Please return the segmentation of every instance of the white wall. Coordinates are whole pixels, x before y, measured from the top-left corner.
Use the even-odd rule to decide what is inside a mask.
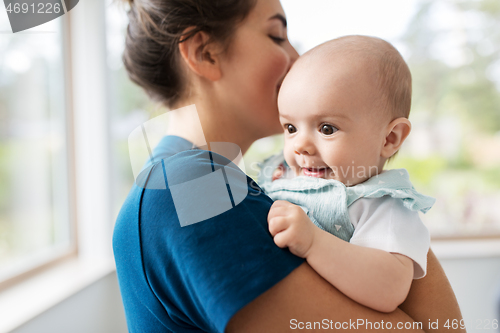
[[[495,319],[500,320],[500,313],[498,306],[500,295],[500,257],[493,257],[490,258],[452,259],[440,260],[440,261],[446,273],[455,292],[464,317],[468,333],[477,332],[500,332],[500,330],[491,329],[491,321]],[[486,328],[489,319],[490,329]]]
[[[117,281],[116,273],[112,273],[101,279],[95,283],[72,296],[54,307],[15,330],[11,333],[126,333],[127,331],[123,307]]]

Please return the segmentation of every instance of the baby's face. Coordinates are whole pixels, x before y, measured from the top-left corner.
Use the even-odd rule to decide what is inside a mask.
[[[284,81],[279,94],[278,102],[281,122],[285,135],[284,157],[297,176],[308,176],[338,180],[348,186],[360,183],[382,171],[385,160],[380,154],[385,141],[387,126],[391,120],[388,112],[384,111],[379,102],[376,80],[372,71],[361,63],[348,57],[341,57],[334,63],[323,63],[314,56],[314,62],[307,59],[298,62],[291,70]]]

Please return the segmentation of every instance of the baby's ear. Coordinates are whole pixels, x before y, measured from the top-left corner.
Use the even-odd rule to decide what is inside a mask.
[[[397,152],[405,140],[408,136],[411,130],[411,122],[406,118],[402,117],[394,120],[387,126],[385,142],[381,152],[381,157],[385,158],[389,158]]]

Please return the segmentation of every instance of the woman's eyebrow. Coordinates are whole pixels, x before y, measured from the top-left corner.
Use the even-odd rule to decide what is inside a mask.
[[[281,14],[280,15],[279,13],[269,18],[269,20],[277,19],[281,21],[282,22],[284,27],[286,28],[287,26],[287,21],[285,17]]]

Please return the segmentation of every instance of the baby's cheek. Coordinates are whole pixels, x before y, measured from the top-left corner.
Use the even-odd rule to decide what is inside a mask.
[[[296,163],[295,162],[294,154],[295,154],[291,144],[285,139],[284,149],[283,151],[285,160],[289,166],[295,166]]]

